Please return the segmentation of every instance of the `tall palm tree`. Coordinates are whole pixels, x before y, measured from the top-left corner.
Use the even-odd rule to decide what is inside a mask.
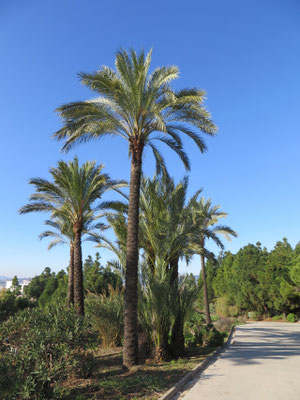
[[[100,199],[104,192],[110,189],[115,189],[126,184],[121,181],[112,181],[108,175],[102,172],[103,165],[96,166],[96,162],[86,162],[80,168],[77,157],[72,161],[68,162],[60,161],[57,168],[51,168],[50,173],[53,179],[53,182],[40,178],[36,178],[30,179],[29,183],[35,186],[36,192],[30,196],[28,204],[23,207],[18,211],[22,214],[33,212],[50,212],[52,220],[62,219],[71,224],[73,231],[73,241],[74,251],[73,255],[74,277],[74,304],[78,313],[84,315],[84,302],[81,240],[85,225],[89,225],[96,217],[96,213],[102,205],[95,206],[95,202]],[[69,229],[67,224],[65,229]]]
[[[217,225],[219,219],[227,216],[228,214],[219,210],[221,206],[217,205],[213,206],[211,200],[203,197],[199,200],[195,199],[190,203],[191,209],[191,216],[195,229],[193,243],[195,251],[200,255],[201,265],[201,273],[203,284],[203,292],[206,323],[211,325],[211,320],[209,306],[206,277],[205,258],[213,257],[213,254],[208,251],[205,246],[205,242],[210,239],[218,245],[222,250],[224,246],[218,235],[220,234],[224,236],[227,240],[231,240],[231,236],[237,237],[237,233],[229,227],[224,225]]]
[[[149,146],[152,150],[156,161],[157,171],[165,171],[165,163],[160,151],[154,143],[155,139],[162,142],[175,151],[179,156],[188,170],[190,166],[189,159],[184,151],[180,134],[184,134],[193,140],[202,153],[206,150],[205,143],[197,131],[198,130],[210,135],[215,135],[216,128],[203,104],[205,92],[194,88],[175,91],[171,88],[170,84],[179,74],[178,68],[173,66],[167,67],[159,67],[149,74],[149,70],[151,59],[151,51],[146,56],[143,51],[138,54],[132,49],[129,54],[124,50],[117,51],[115,63],[116,71],[106,66],[94,73],[80,73],[81,82],[99,95],[96,99],[65,104],[57,109],[65,125],[53,135],[58,139],[65,141],[63,149],[68,151],[74,144],[100,138],[106,135],[115,135],[124,138],[128,143],[131,162],[126,263],[124,338],[123,359],[124,365],[129,367],[138,363],[137,310],[138,256],[138,233],[140,184],[142,168],[142,158],[145,146]],[[196,128],[195,132],[192,127]]]

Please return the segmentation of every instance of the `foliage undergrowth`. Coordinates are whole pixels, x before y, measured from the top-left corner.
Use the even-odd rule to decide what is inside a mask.
[[[289,313],[286,318],[288,322],[289,322],[293,323],[297,321],[297,316],[293,313]]]
[[[122,289],[114,288],[110,285],[108,285],[108,293],[98,295],[91,293],[87,296],[85,303],[86,307],[86,314],[92,325],[94,330],[98,333],[101,344],[103,348],[118,346],[122,344],[123,335],[124,299]]]
[[[0,326],[0,392],[3,400],[27,400],[60,399],[62,395],[57,391],[58,383],[64,380],[68,376],[87,376],[91,373],[93,358],[88,350],[95,342],[95,337],[87,320],[78,316],[73,309],[69,310],[62,307],[51,307],[46,311],[36,309],[23,311],[10,318]]]

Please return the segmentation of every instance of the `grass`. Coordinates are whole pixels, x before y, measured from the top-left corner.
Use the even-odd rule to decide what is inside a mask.
[[[122,355],[119,348],[110,354],[96,353],[96,358],[93,376],[87,379],[75,379],[65,382],[63,386],[70,393],[64,397],[68,400],[103,399],[112,400],[134,400],[141,399],[156,400],[166,391],[181,379],[186,373],[190,371],[210,354],[215,348],[204,347],[202,348],[196,347],[188,350],[187,357],[162,363],[147,362],[143,365],[138,366],[135,370],[129,371],[125,371],[122,366]]]

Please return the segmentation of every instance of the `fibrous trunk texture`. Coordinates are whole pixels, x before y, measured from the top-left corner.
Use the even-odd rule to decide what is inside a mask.
[[[207,288],[206,276],[205,263],[205,258],[203,254],[200,255],[201,261],[201,270],[203,285],[203,294],[204,298],[205,312],[206,324],[211,324],[211,319],[210,315],[209,304]]]
[[[176,358],[182,356],[184,353],[184,342],[183,323],[183,319],[180,307],[178,307],[178,312],[173,325],[172,329],[171,340],[171,344],[170,349],[171,347],[172,356]],[[179,297],[178,286],[178,268],[179,258],[174,258],[176,259],[171,260],[170,264],[171,274],[171,285],[176,285],[177,289],[178,297],[177,301],[180,301]]]
[[[172,356],[176,358],[183,356],[184,352],[184,323],[181,311],[179,311],[172,328],[171,342],[171,346]]]
[[[170,281],[171,285],[176,285],[178,288],[178,268],[179,258],[175,258],[170,261],[171,278]]]
[[[70,258],[68,276],[68,307],[71,307],[73,304],[74,306],[74,248],[73,243],[70,247]]]
[[[81,238],[81,231],[82,229],[81,224],[75,222],[74,227],[75,238],[74,243],[74,305],[76,310],[79,315],[84,315],[84,301],[83,282],[82,261]]]
[[[128,219],[127,244],[126,273],[125,271],[125,298],[124,334],[123,357],[123,366],[130,367],[138,364],[138,336],[137,313],[137,305],[138,299],[137,295],[138,273],[138,254],[139,250],[138,245],[139,204],[141,171],[141,157],[133,157],[131,165],[130,188],[129,200]]]

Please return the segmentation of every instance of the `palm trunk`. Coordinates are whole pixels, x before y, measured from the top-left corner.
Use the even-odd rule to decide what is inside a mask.
[[[171,346],[172,356],[176,358],[180,357],[184,355],[184,320],[182,315],[182,311],[179,309],[178,313],[175,320],[174,324],[172,328],[171,342]]]
[[[169,265],[171,272],[171,277],[170,281],[171,285],[175,285],[175,283],[178,287],[178,268],[179,258],[175,258],[170,261],[170,265]]]
[[[74,306],[74,248],[73,244],[71,244],[70,249],[70,258],[68,276],[68,307],[71,307],[73,304]]]
[[[178,308],[178,312],[175,319],[172,329],[171,338],[171,344],[170,349],[171,347],[172,355],[177,358],[184,354],[184,340],[183,325],[183,321],[181,309],[179,304]],[[170,281],[171,285],[176,285],[178,289],[178,266],[179,258],[171,260],[170,264],[171,274],[171,279]],[[178,297],[178,302],[180,300]],[[179,297],[179,292],[178,295]]]
[[[138,254],[139,256],[138,239],[139,209],[140,186],[141,174],[141,154],[132,157],[130,183],[129,205],[128,214],[127,247],[125,281],[125,292],[124,296],[125,302],[124,331],[123,360],[124,366],[129,367],[138,364],[138,335],[137,312],[137,305],[138,299],[137,295],[138,273]]]
[[[76,310],[79,315],[84,315],[84,299],[83,284],[82,261],[81,238],[81,233],[82,227],[80,223],[75,223],[74,226],[75,239],[74,240],[74,305]]]
[[[156,337],[155,357],[156,361],[159,362],[164,361],[169,359],[169,348],[168,341],[169,329],[165,330],[163,329],[162,331],[156,332],[157,338]]]
[[[204,298],[205,312],[206,324],[211,324],[211,320],[209,308],[209,304],[207,288],[206,276],[205,263],[205,259],[204,254],[202,254],[200,255],[201,261],[201,270],[203,285],[203,294]],[[202,245],[202,249],[204,249],[204,239],[201,244]]]

